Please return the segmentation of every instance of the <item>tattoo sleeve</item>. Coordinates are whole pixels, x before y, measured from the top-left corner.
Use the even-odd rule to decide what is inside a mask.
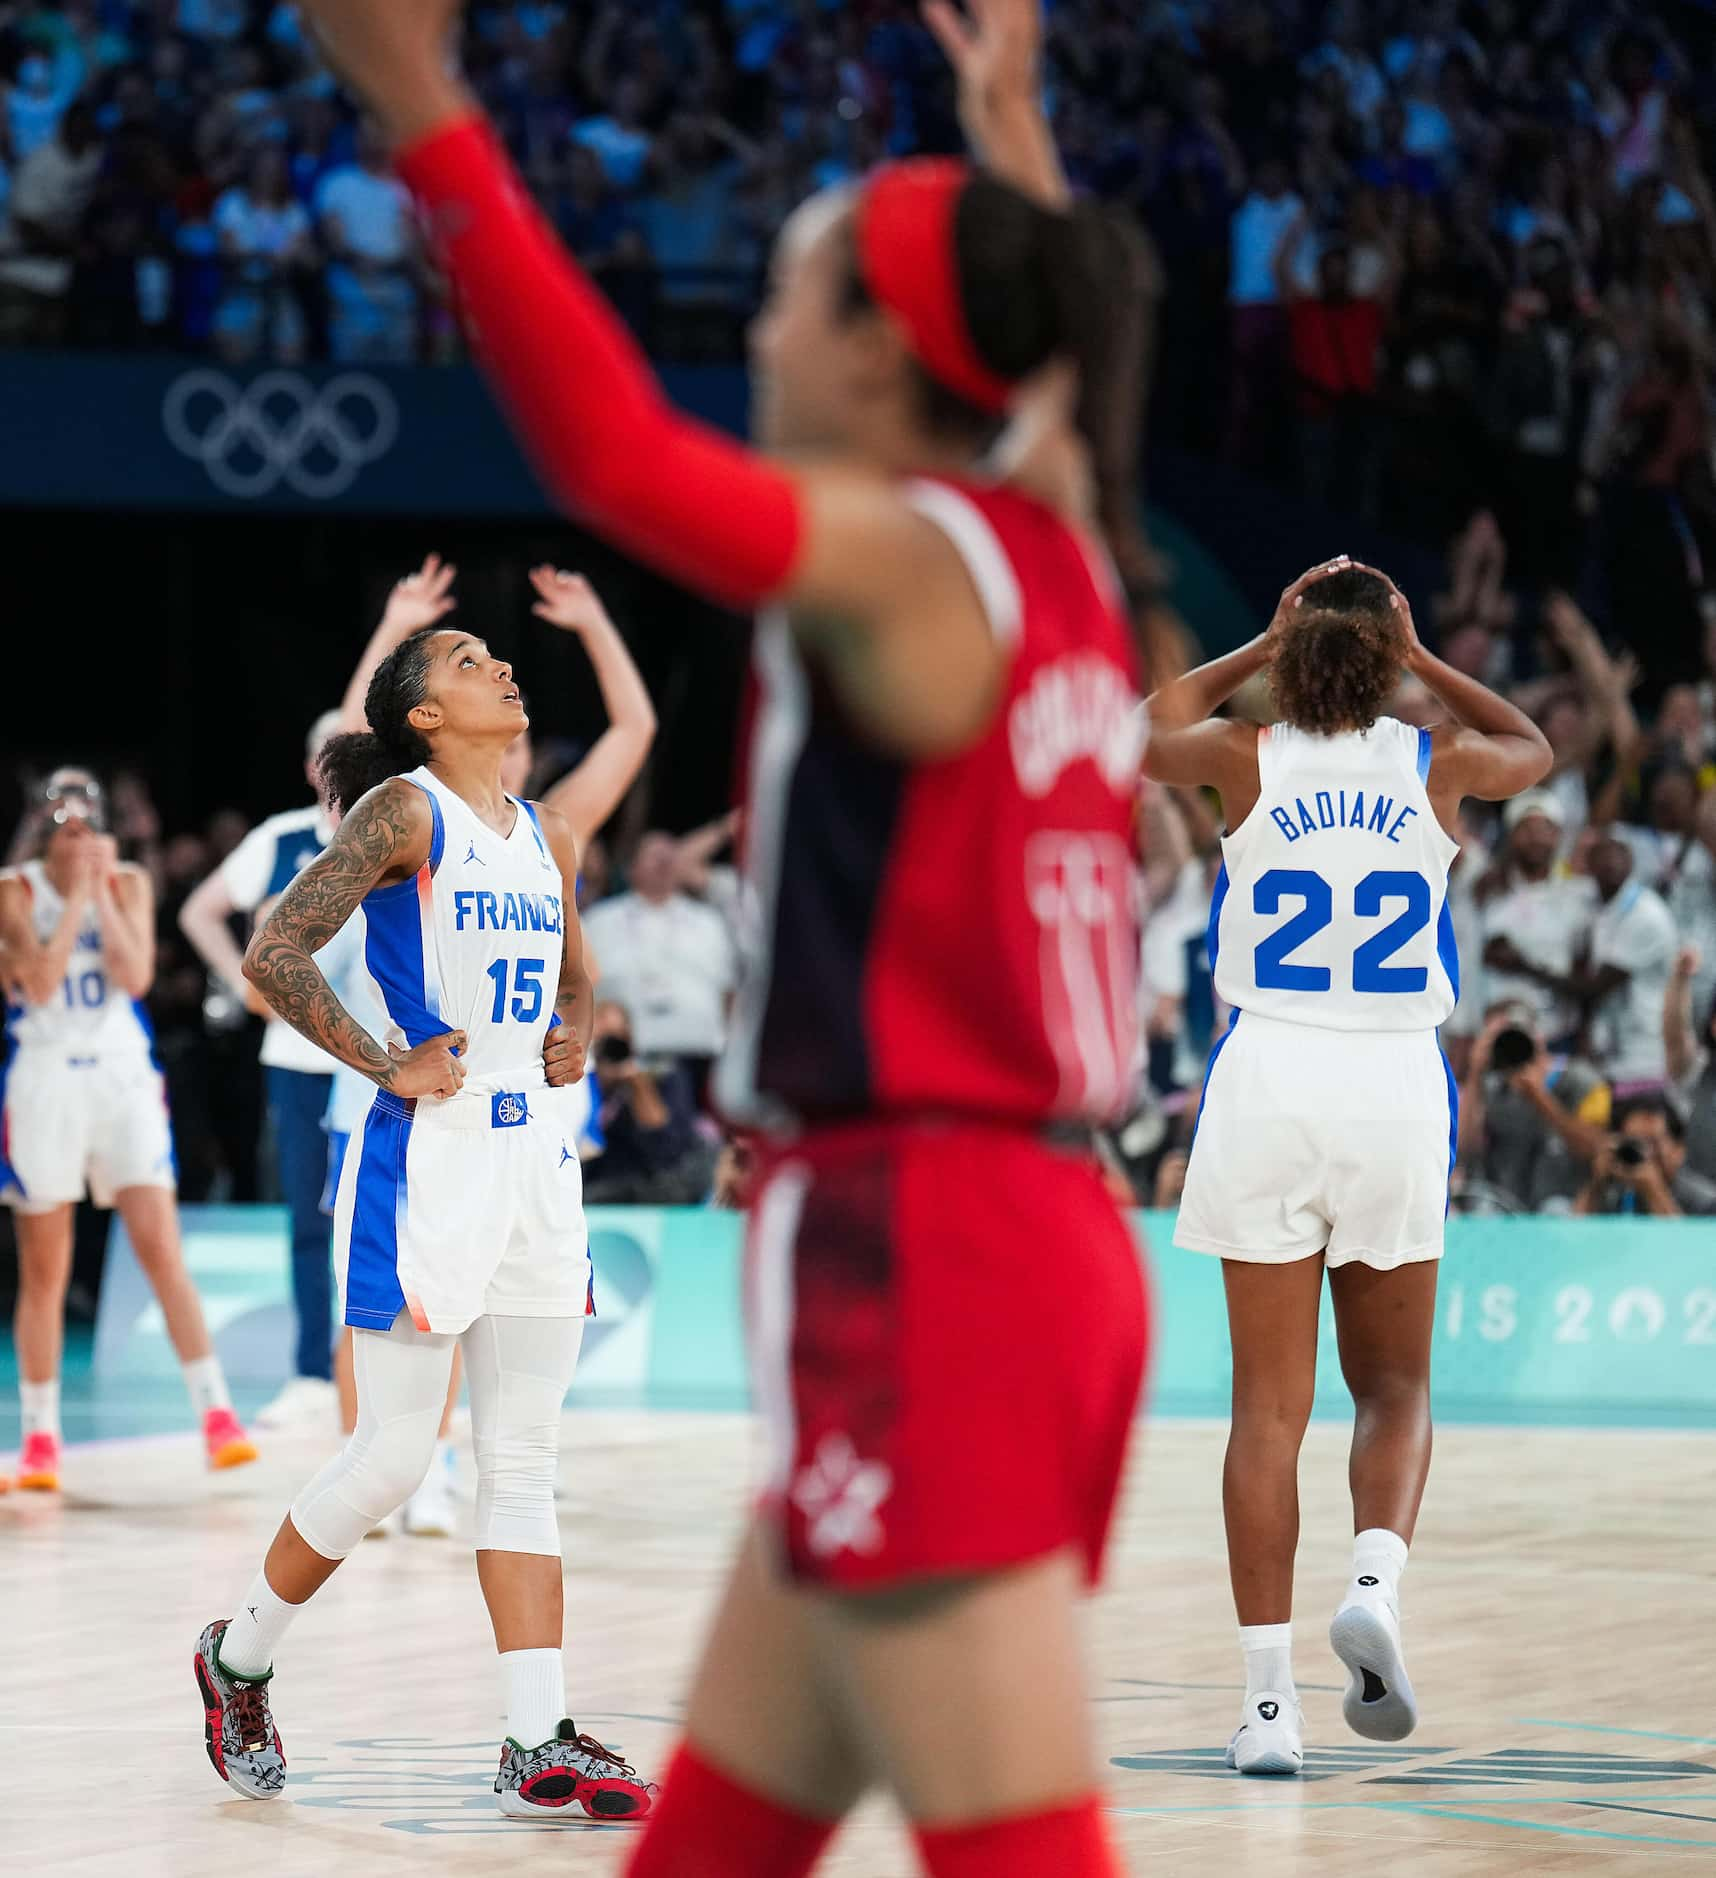
[[[269,917],[255,932],[245,955],[245,975],[284,1022],[336,1058],[388,1088],[395,1073],[394,1059],[344,1009],[311,956],[344,925],[368,892],[392,875],[406,876],[426,859],[428,834],[421,790],[396,780],[371,791],[345,816],[331,844],[289,884]]]

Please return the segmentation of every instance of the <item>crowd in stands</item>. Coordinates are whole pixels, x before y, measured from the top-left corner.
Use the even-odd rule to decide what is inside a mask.
[[[1445,658],[1508,693],[1540,723],[1556,754],[1549,778],[1497,814],[1469,801],[1449,901],[1460,961],[1460,1001],[1441,1038],[1460,1094],[1454,1206],[1470,1212],[1716,1214],[1716,620],[1702,638],[1702,676],[1666,687],[1648,726],[1635,706],[1641,672],[1630,654],[1615,654],[1565,591],[1550,591],[1536,610],[1538,632],[1522,632],[1523,594],[1507,580],[1506,546],[1493,515],[1481,511],[1454,544],[1447,588],[1435,601]],[[1178,1194],[1206,1056],[1226,1017],[1212,986],[1204,933],[1220,856],[1213,810],[1198,793],[1150,787],[1144,804],[1151,911],[1144,944],[1151,1093],[1117,1137],[1120,1161],[1145,1197],[1170,1205]],[[1442,714],[1419,685],[1405,682],[1392,706],[1395,716],[1425,725]],[[1269,721],[1268,696],[1240,694],[1235,713]],[[1535,676],[1515,678],[1515,650],[1523,643]]]

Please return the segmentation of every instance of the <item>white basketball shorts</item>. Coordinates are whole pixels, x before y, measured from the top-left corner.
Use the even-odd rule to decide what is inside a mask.
[[[537,1086],[510,1091],[464,1091],[448,1101],[403,1101],[380,1091],[346,1150],[334,1211],[333,1253],[346,1324],[385,1332],[404,1309],[418,1330],[457,1335],[480,1315],[583,1316],[593,1308],[588,1240],[582,1205],[582,1174],[566,1091],[543,1086],[537,1069]]]
[[[1243,1013],[1212,1052],[1175,1234],[1177,1246],[1241,1261],[1282,1264],[1324,1252],[1330,1268],[1356,1260],[1379,1270],[1441,1256],[1457,1117],[1457,1089],[1434,1032],[1356,1033],[1313,1028]]]
[[[177,1188],[176,1167],[164,1078],[146,1053],[81,1057],[46,1048],[19,1048],[0,1079],[0,1194],[22,1214],[47,1212],[90,1195],[99,1205],[110,1206],[118,1193],[132,1187]]]

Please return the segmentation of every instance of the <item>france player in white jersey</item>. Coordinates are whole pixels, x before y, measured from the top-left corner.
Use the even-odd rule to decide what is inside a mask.
[[[1343,1370],[1357,1408],[1350,1471],[1356,1535],[1352,1577],[1330,1635],[1350,1674],[1345,1719],[1371,1739],[1400,1740],[1417,1720],[1400,1650],[1397,1594],[1430,1460],[1429,1351],[1455,1131],[1455,1086],[1435,1036],[1458,997],[1458,961],[1445,896],[1461,799],[1512,797],[1542,778],[1553,759],[1547,742],[1524,714],[1422,648],[1404,600],[1386,577],[1342,558],[1310,571],[1287,590],[1267,633],[1182,680],[1157,719],[1190,727],[1157,730],[1145,764],[1152,778],[1219,790],[1227,828],[1208,932],[1215,985],[1233,1020],[1210,1057],[1175,1242],[1222,1258],[1234,1359],[1233,1422],[1223,1479],[1230,1566],[1247,1674],[1245,1710],[1227,1759],[1243,1773],[1296,1773],[1302,1762],[1302,1721],[1289,1656],[1299,1448],[1312,1408],[1322,1273],[1329,1272]],[[1382,715],[1404,669],[1431,691],[1450,721],[1424,731]],[[1281,721],[1263,728],[1208,715],[1267,667]]]
[[[524,1818],[641,1818],[654,1790],[564,1716],[562,1555],[554,1502],[560,1418],[592,1292],[579,1169],[565,1087],[581,1077],[593,1009],[574,900],[577,854],[564,818],[507,794],[501,778],[505,752],[527,722],[511,669],[468,632],[429,626],[383,658],[365,693],[369,732],[335,738],[321,768],[341,823],[328,848],[292,882],[250,944],[244,970],[281,1018],[378,1085],[359,1134],[347,1150],[335,1212],[335,1261],[357,1380],[358,1425],[342,1451],[298,1496],[233,1617],[205,1627],[195,1656],[208,1754],[220,1775],[252,1798],[281,1792],[286,1762],[267,1707],[274,1652],[291,1619],[374,1525],[407,1500],[429,1466],[456,1346],[466,1361],[477,1463],[477,1570],[501,1655],[510,1728],[495,1786],[502,1812]],[[354,915],[363,921],[363,964],[379,995],[388,1039],[380,1046],[337,998],[314,955]]]
[[[50,776],[43,798],[40,852],[0,878],[0,978],[6,987],[8,1051],[0,1077],[0,1195],[14,1208],[20,1271],[15,1323],[23,1430],[18,1485],[45,1492],[58,1488],[60,1469],[59,1389],[65,1300],[71,1272],[75,1206],[87,1195],[119,1210],[140,1266],[154,1288],[201,1425],[210,1466],[223,1469],[253,1460],[257,1453],[236,1418],[183,1255],[176,1204],[176,1167],[165,1089],[143,1003],[154,975],[154,896],[147,873],[120,860],[106,829],[103,794],[90,772],[67,768]]]

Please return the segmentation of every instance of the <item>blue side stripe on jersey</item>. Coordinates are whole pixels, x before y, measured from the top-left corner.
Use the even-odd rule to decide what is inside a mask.
[[[27,1189],[5,1154],[7,1132],[5,1118],[6,1087],[17,1053],[15,1027],[26,1013],[22,1005],[8,1005],[6,1012],[5,1038],[6,1048],[5,1059],[0,1064],[0,1193],[15,1191],[20,1198],[28,1199]]]
[[[431,876],[438,870],[445,848],[445,828],[443,812],[434,791],[423,789],[430,808],[432,824],[429,864]]]
[[[1438,1047],[1443,1063],[1448,1093],[1450,1119],[1448,1173],[1449,1189],[1445,1212],[1451,1207],[1452,1188],[1451,1183],[1457,1159],[1459,1119],[1459,1089],[1451,1064],[1438,1042]]]
[[[362,903],[366,921],[365,963],[383,999],[388,1015],[403,1031],[411,1048],[445,1030],[427,986],[423,926],[417,876],[393,886],[372,891]]]
[[[406,1303],[398,1274],[399,1227],[405,1211],[407,1194],[407,1153],[413,1118],[404,1103],[384,1103],[378,1098],[364,1120],[354,1198],[347,1269],[345,1324],[381,1331],[389,1330]]]
[[[1218,960],[1220,920],[1230,883],[1224,858],[1221,864],[1213,891],[1209,920],[1206,932],[1206,949],[1210,973],[1213,980]]]
[[[552,857],[544,836],[536,806],[528,801],[518,798],[518,805],[529,818],[538,848],[544,860],[552,865]]]
[[[1213,1047],[1207,1064],[1196,1117],[1194,1121],[1193,1140],[1194,1146],[1208,1096],[1210,1085],[1217,1061],[1236,1029],[1241,1013],[1236,1006],[1231,1012],[1228,1025]]]
[[[1418,732],[1417,771],[1420,782],[1427,786],[1432,760],[1432,732],[1426,728],[1420,728]]]
[[[1461,987],[1461,975],[1458,944],[1450,905],[1445,891],[1437,926],[1437,952],[1441,966],[1448,978],[1454,999],[1458,1003]]]

